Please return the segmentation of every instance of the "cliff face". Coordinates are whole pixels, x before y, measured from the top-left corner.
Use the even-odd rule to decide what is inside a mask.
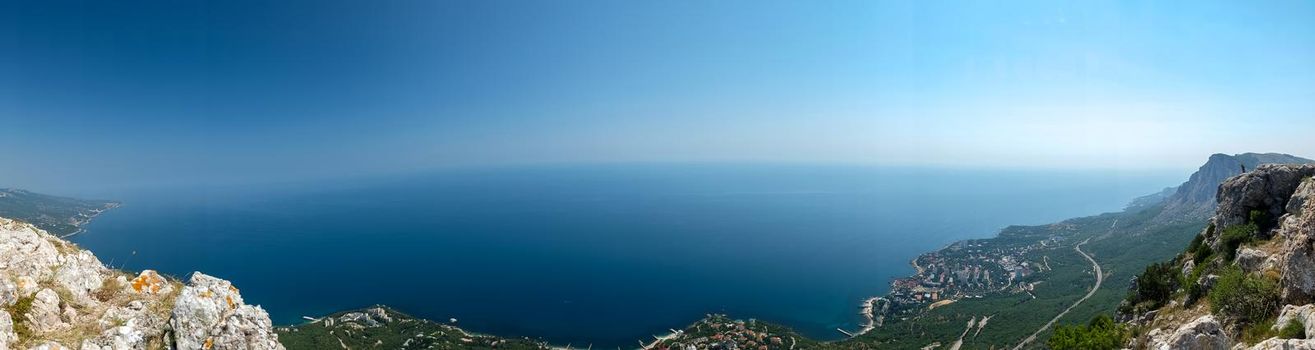
[[[1315,177],[1315,165],[1286,165],[1268,164],[1227,180],[1217,190],[1218,207],[1208,228],[1201,233],[1200,242],[1176,260],[1188,285],[1181,286],[1185,294],[1200,293],[1196,301],[1191,297],[1177,298],[1161,309],[1135,317],[1134,324],[1150,329],[1145,336],[1134,340],[1132,346],[1160,349],[1315,349],[1315,339],[1303,339],[1315,335],[1315,283]],[[1286,335],[1279,331],[1290,325],[1305,330],[1302,336]],[[1229,269],[1234,269],[1232,280],[1242,282],[1220,287],[1229,277]]]
[[[194,272],[187,286],[147,269],[136,276],[105,267],[94,255],[27,223],[0,218],[0,349],[79,349],[84,350],[157,349],[282,349],[266,313],[258,306],[246,305],[235,287],[226,281]]]
[[[1315,164],[1312,160],[1284,154],[1270,153],[1244,153],[1236,155],[1214,154],[1184,183],[1177,188],[1176,192],[1165,200],[1165,208],[1156,220],[1170,222],[1207,218],[1214,213],[1218,196],[1219,184],[1232,177],[1257,168],[1264,164]]]

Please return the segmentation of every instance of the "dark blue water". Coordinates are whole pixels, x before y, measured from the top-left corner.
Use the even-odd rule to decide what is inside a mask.
[[[480,332],[541,337],[556,343],[625,346],[669,328],[679,328],[711,311],[784,323],[816,337],[835,338],[835,327],[854,328],[859,298],[885,292],[889,278],[910,274],[909,259],[958,239],[989,236],[1008,224],[1032,224],[1120,209],[1130,198],[1178,182],[1180,174],[1137,174],[1110,172],[1027,172],[810,166],[639,165],[514,168],[456,171],[355,181],[118,193],[125,206],[104,214],[73,240],[97,253],[105,262],[131,269],[156,269],[179,276],[198,270],[233,280],[249,302],[263,305],[280,325],[300,322],[300,317],[381,303],[432,319],[458,318],[461,325]]]

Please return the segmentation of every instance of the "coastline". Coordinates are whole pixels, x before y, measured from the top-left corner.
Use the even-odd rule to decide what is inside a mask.
[[[91,222],[94,219],[103,213],[109,210],[121,207],[123,203],[117,202],[110,202],[105,207],[91,210],[92,214],[88,215],[82,214],[85,218],[81,220],[75,220],[74,226],[78,228],[74,232],[57,237],[61,239],[66,239],[86,231],[85,226]]]

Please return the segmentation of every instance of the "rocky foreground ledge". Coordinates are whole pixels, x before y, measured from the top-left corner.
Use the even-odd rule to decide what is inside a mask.
[[[1171,273],[1161,285],[1169,286],[1173,296],[1163,300],[1131,300],[1122,316],[1136,333],[1126,347],[1140,349],[1243,349],[1258,350],[1281,349],[1315,349],[1315,271],[1315,165],[1264,165],[1251,172],[1230,178],[1218,188],[1218,208],[1210,223],[1188,250],[1169,263]],[[1154,282],[1155,278],[1145,277],[1146,282]],[[1140,305],[1155,305],[1148,310]]]
[[[147,270],[135,275],[106,267],[93,254],[27,223],[0,217],[0,349],[36,349],[45,350],[68,349],[93,350],[156,349],[204,350],[217,349],[283,349],[266,312],[258,306],[245,304],[237,288],[227,281],[197,272],[192,274],[186,285],[175,279]]]

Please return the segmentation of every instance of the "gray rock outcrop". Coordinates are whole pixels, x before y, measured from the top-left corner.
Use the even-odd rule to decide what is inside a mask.
[[[1219,184],[1230,178],[1247,171],[1259,168],[1263,164],[1311,164],[1315,161],[1285,154],[1271,153],[1245,153],[1236,155],[1214,154],[1185,182],[1177,187],[1176,191],[1164,200],[1165,208],[1154,220],[1158,222],[1179,222],[1197,219],[1204,219],[1215,213]]]
[[[1245,271],[1260,271],[1264,266],[1269,257],[1269,254],[1257,249],[1249,247],[1243,247],[1238,249],[1235,262]]]
[[[1299,339],[1285,339],[1271,338],[1256,344],[1250,347],[1240,344],[1234,347],[1235,350],[1239,350],[1243,349],[1250,350],[1315,350],[1315,340]]]
[[[1266,214],[1269,220],[1275,220],[1287,212],[1288,202],[1303,179],[1315,175],[1315,165],[1266,164],[1261,166],[1253,171],[1231,178],[1220,185],[1218,191],[1218,208],[1215,216],[1212,220],[1218,232],[1231,226],[1249,223],[1252,210],[1258,210]],[[1258,223],[1264,226],[1271,223]]]
[[[10,349],[13,344],[17,341],[17,335],[13,328],[13,320],[8,311],[0,310],[0,349]]]
[[[1149,339],[1148,344],[1150,349],[1163,350],[1221,350],[1228,349],[1232,346],[1233,342],[1225,333],[1220,323],[1211,315],[1205,315],[1185,324],[1170,332],[1159,329],[1154,330],[1148,335]]]
[[[1282,309],[1271,330],[1277,331],[1288,325],[1291,322],[1300,322],[1304,325],[1305,333],[1315,335],[1315,305],[1309,304],[1299,306],[1285,305]]]
[[[151,270],[143,271],[130,281],[125,273],[106,268],[94,255],[29,224],[0,217],[0,306],[7,306],[0,310],[0,350],[17,349],[63,349],[74,346],[82,350],[140,350],[151,348],[214,350],[233,349],[282,350],[267,313],[258,306],[247,305],[231,282],[199,273],[194,274],[188,286],[179,290],[173,281]],[[10,315],[8,307],[23,298],[31,298],[31,305],[23,315]],[[14,329],[16,322],[21,322],[32,333],[21,339]],[[62,344],[51,339],[70,342]]]
[[[20,291],[25,289],[27,283],[53,276],[53,268],[60,263],[60,254],[55,245],[33,226],[12,220],[0,218],[0,271],[4,271],[6,275],[14,277]]]
[[[47,288],[42,290],[36,294],[32,302],[30,311],[24,315],[25,319],[32,330],[38,333],[48,333],[58,331],[66,328],[70,326],[63,320],[59,296],[52,290]]]
[[[278,342],[267,314],[264,310],[257,306],[246,305],[235,287],[227,281],[196,272],[191,277],[188,286],[184,287],[174,306],[170,323],[174,332],[176,347],[181,350],[236,349],[248,349],[259,350],[284,348]]]
[[[1306,178],[1300,185],[1301,190],[1293,194],[1292,199],[1285,207],[1285,215],[1281,217],[1279,227],[1275,229],[1276,234],[1284,239],[1282,250],[1276,259],[1281,267],[1281,284],[1284,302],[1291,304],[1303,304],[1311,302],[1315,292],[1315,201],[1309,199],[1315,195],[1315,179]],[[1301,203],[1298,207],[1293,203]]]

